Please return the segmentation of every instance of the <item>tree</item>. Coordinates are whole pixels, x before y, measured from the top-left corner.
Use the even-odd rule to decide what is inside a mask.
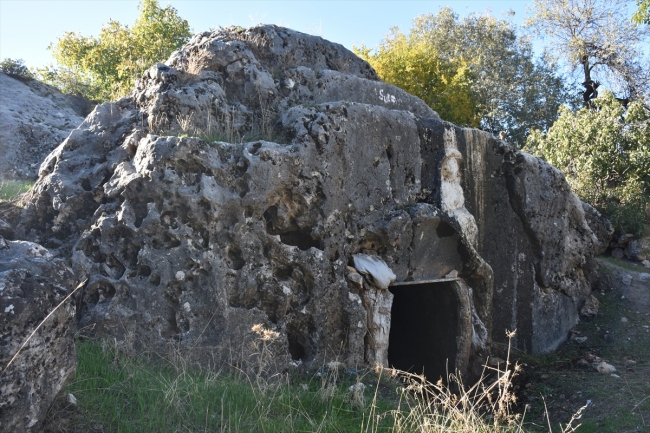
[[[545,57],[535,62],[529,40],[517,36],[516,29],[511,22],[484,15],[471,15],[461,19],[447,6],[436,14],[428,14],[416,18],[408,36],[402,36],[398,29],[393,30],[374,55],[366,52],[365,57],[382,78],[425,100],[443,119],[493,132],[507,131],[512,144],[523,145],[530,129],[546,130],[556,118],[558,106],[569,99],[561,78],[555,74],[555,64]],[[448,108],[454,105],[453,92],[457,92],[461,104],[473,103],[470,113],[465,107],[458,113]],[[441,89],[448,89],[449,95],[440,95]],[[463,88],[461,93],[454,86]]]
[[[477,127],[479,122],[471,87],[471,73],[467,65],[460,59],[444,60],[432,45],[415,38],[407,37],[395,27],[375,54],[363,45],[360,49],[354,48],[356,54],[371,64],[383,80],[419,97],[432,108],[436,110],[443,119],[462,125]]]
[[[53,79],[70,74],[77,78],[78,88],[84,89],[90,99],[103,100],[124,96],[132,89],[135,81],[149,67],[156,62],[166,60],[171,53],[189,40],[190,30],[187,21],[179,17],[176,10],[169,5],[162,9],[156,0],[141,0],[139,7],[141,12],[134,25],[130,28],[112,20],[102,28],[99,37],[85,37],[74,32],[66,33],[50,46],[54,57],[64,68],[60,69],[52,68],[44,71],[42,75],[48,72]]]
[[[566,60],[574,72],[579,71],[585,83],[597,79],[608,83],[611,89],[621,94],[621,99],[643,100],[649,96],[650,68],[640,48],[650,35],[649,29],[634,24],[626,13],[629,4],[629,0],[534,0],[534,14],[526,24],[540,36],[550,38],[554,52]]]
[[[559,118],[546,134],[534,130],[527,139],[527,150],[544,158],[564,173],[567,180],[580,198],[602,211],[621,232],[640,234],[643,229],[645,208],[650,204],[650,113],[639,101],[631,102],[626,110],[608,90],[600,97],[594,100],[595,110],[584,108],[575,112],[565,107],[561,107]]]
[[[637,4],[639,7],[638,11],[634,15],[632,19],[635,23],[640,24],[646,24],[650,25],[650,0],[637,0]]]

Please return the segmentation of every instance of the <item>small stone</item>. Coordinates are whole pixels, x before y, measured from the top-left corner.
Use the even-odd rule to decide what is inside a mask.
[[[622,323],[627,323],[628,321],[629,320],[625,317],[622,317],[621,320]]]
[[[597,315],[599,310],[599,303],[598,299],[591,295],[585,300],[585,302],[583,306],[580,311],[580,315],[584,317],[593,317]]]
[[[616,372],[616,368],[614,366],[603,361],[600,362],[600,363],[595,366],[596,370],[600,373],[605,374],[610,374]]]
[[[73,405],[77,405],[77,400],[76,398],[72,393],[68,393],[66,397],[67,402]]]
[[[587,341],[588,337],[575,337],[574,340],[579,344],[581,344]]]
[[[458,271],[456,270],[451,270],[446,276],[446,278],[454,278],[458,277]]]
[[[550,376],[547,374],[543,374],[539,377],[541,377],[541,379],[548,379]]]
[[[612,374],[614,373],[610,374],[610,376],[616,378],[620,378],[620,376],[616,374]]]
[[[649,268],[650,268],[650,260],[643,260],[642,263],[644,267]]]

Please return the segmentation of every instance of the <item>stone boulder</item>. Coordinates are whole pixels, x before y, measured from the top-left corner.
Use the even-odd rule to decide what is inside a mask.
[[[51,253],[39,245],[23,241],[8,241],[0,236],[0,424],[5,432],[39,432],[41,424],[56,395],[75,374],[77,363],[74,341],[76,330],[74,302],[72,298],[60,305],[73,290],[75,281],[71,269],[61,260],[54,259]],[[27,344],[19,351],[21,347],[41,323],[40,329],[36,331]],[[58,307],[50,317],[45,318]]]
[[[90,107],[88,102],[81,98],[63,94],[54,88],[34,80],[21,81],[0,72],[0,153],[0,180],[25,179],[35,179],[38,173],[38,168],[47,155],[67,137],[71,131],[82,122]]]
[[[199,361],[236,364],[256,363],[255,324],[279,333],[273,347],[273,368],[286,368],[291,360],[317,364],[334,358],[350,364],[375,363],[426,372],[433,379],[457,367],[462,373],[488,355],[492,341],[505,342],[505,330],[518,329],[514,347],[533,352],[551,351],[565,340],[591,290],[580,267],[598,250],[599,241],[587,221],[584,209],[559,171],[543,161],[512,148],[490,134],[445,123],[419,99],[378,80],[371,66],[337,44],[276,26],[258,26],[246,30],[233,27],[196,35],[187,46],[147,71],[129,97],[97,107],[41,165],[38,179],[17,231],[20,236],[43,244],[70,260],[78,279],[90,279],[80,302],[80,325],[95,324],[98,335],[135,339],[150,348],[163,350],[171,343]],[[354,258],[363,256],[382,277],[376,275]]]

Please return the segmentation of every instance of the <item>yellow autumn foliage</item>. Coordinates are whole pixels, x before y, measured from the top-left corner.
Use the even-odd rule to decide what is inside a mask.
[[[407,37],[396,29],[394,29],[375,53],[364,46],[354,49],[356,54],[370,63],[382,80],[398,87],[420,98],[439,114],[442,119],[464,126],[478,127],[480,119],[471,89],[471,71],[467,63],[460,58],[451,61],[443,59],[431,44],[411,36]]]

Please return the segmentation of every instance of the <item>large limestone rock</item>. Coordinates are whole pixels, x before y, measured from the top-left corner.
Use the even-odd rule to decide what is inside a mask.
[[[75,374],[77,363],[74,341],[76,330],[74,302],[72,298],[60,305],[74,288],[74,277],[70,268],[61,260],[54,259],[51,253],[39,245],[22,241],[8,241],[0,236],[0,424],[2,432],[39,432],[41,423],[56,395]],[[31,336],[29,342],[19,351],[22,345]],[[40,329],[31,335],[42,322]],[[45,319],[54,310],[53,315]]]
[[[46,156],[68,136],[70,132],[80,124],[89,107],[89,103],[82,98],[66,95],[49,86],[34,80],[21,81],[0,72],[0,180],[37,178],[38,168]]]
[[[80,304],[80,326],[95,323],[98,334],[134,340],[159,350],[172,343],[203,362],[240,364],[256,363],[253,326],[259,323],[280,333],[273,347],[275,367],[282,368],[292,359],[318,363],[335,358],[352,364],[379,363],[443,374],[447,365],[464,371],[488,352],[492,341],[505,341],[505,329],[517,329],[516,347],[537,353],[552,350],[567,337],[590,290],[580,267],[597,250],[598,240],[586,221],[582,206],[559,171],[541,160],[515,150],[490,134],[445,123],[422,101],[380,81],[369,66],[339,45],[273,25],[248,29],[230,28],[196,35],[188,45],[148,71],[128,98],[99,106],[42,164],[31,204],[26,207],[18,235],[39,242],[70,260],[78,279],[90,278]],[[367,255],[393,281],[387,291],[385,281],[353,259]]]

